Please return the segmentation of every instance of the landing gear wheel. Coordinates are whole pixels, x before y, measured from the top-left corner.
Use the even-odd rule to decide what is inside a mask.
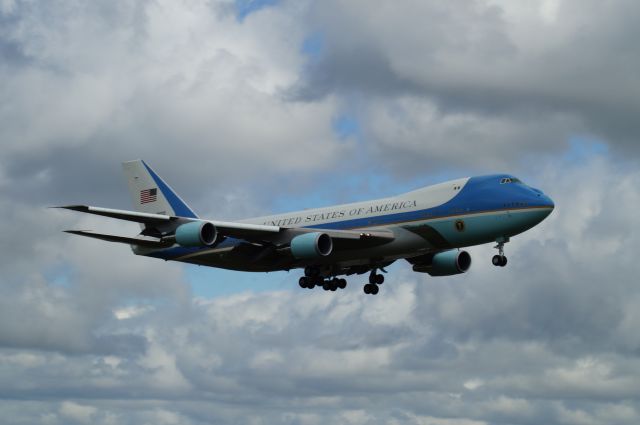
[[[507,262],[507,257],[503,255],[494,255],[492,259],[492,263],[494,266],[498,266],[502,267],[506,266]]]
[[[376,284],[370,283],[364,285],[363,290],[365,294],[370,294],[374,295],[378,293],[379,292],[379,288]]]
[[[385,283],[384,282],[384,276],[380,274],[376,275],[375,276],[375,280],[376,281],[372,282],[378,285]]]
[[[339,280],[338,278],[334,278],[330,280],[331,286],[330,290],[332,291],[336,291],[339,287]]]
[[[300,277],[299,282],[299,286],[302,288],[308,288],[310,283],[308,279],[307,278],[303,276],[304,277]]]
[[[331,284],[329,281],[325,281],[322,286],[322,288],[326,291],[332,290],[331,289],[332,285]]]
[[[345,289],[347,285],[347,283],[346,279],[340,278],[342,279],[338,279],[338,287],[341,289]]]

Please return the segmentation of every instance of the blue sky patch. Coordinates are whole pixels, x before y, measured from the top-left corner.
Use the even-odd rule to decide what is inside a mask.
[[[319,31],[316,31],[307,36],[304,40],[301,49],[302,53],[308,56],[313,59],[315,59],[321,56],[325,48],[325,39],[323,33]]]
[[[600,140],[593,138],[581,136],[575,136],[569,139],[569,148],[564,156],[565,161],[572,163],[580,163],[588,159],[595,157],[606,156],[609,152],[609,148],[607,144]]]
[[[278,0],[235,0],[235,6],[237,19],[240,21],[244,20],[250,14],[267,7],[275,5],[278,3]]]
[[[353,116],[347,114],[343,114],[333,121],[333,128],[336,133],[343,139],[351,137],[358,136],[360,132],[360,125],[358,120]]]

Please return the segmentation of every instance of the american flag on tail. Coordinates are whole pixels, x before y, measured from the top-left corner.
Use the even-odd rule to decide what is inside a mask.
[[[157,200],[157,188],[154,188],[150,189],[140,190],[140,203],[143,204],[154,202]]]

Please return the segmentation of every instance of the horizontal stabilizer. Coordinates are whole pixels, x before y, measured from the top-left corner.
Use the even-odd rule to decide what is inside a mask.
[[[193,221],[200,221],[196,219],[132,211],[112,209],[82,205],[71,205],[67,206],[54,207],[98,215],[150,225],[157,225],[174,221],[178,221],[178,223]],[[251,239],[256,238],[260,239],[267,235],[277,234],[281,227],[256,224],[229,222],[211,220],[211,222],[222,235],[237,238],[243,238]]]
[[[152,248],[163,248],[171,246],[174,242],[168,242],[157,240],[134,238],[114,235],[102,234],[88,231],[78,230],[66,230],[65,233],[68,233],[113,242],[122,243]]]
[[[178,219],[175,217],[164,215],[131,211],[105,208],[82,205],[71,205],[69,206],[52,207],[55,208],[59,208],[82,212],[135,222],[147,224],[158,224],[167,222]]]

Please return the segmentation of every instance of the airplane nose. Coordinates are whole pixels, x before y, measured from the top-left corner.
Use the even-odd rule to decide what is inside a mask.
[[[548,196],[543,193],[536,193],[535,199],[531,199],[532,203],[531,205],[537,207],[529,216],[530,220],[529,225],[533,226],[541,222],[547,218],[551,214],[555,207],[553,200]]]
[[[531,188],[531,192],[532,190],[530,201],[531,199],[532,205],[539,207],[543,207],[538,210],[539,217],[538,220],[542,221],[551,214],[555,207],[554,201],[547,195],[539,189]]]
[[[550,208],[549,213],[556,207],[552,199],[541,191],[540,189],[530,188],[533,193],[533,197],[532,201],[537,205]]]
[[[555,205],[552,199],[548,196],[544,194],[541,194],[539,200],[540,204],[539,205],[543,207],[540,212],[542,213],[541,220],[542,220],[549,216],[551,214],[555,207]]]

